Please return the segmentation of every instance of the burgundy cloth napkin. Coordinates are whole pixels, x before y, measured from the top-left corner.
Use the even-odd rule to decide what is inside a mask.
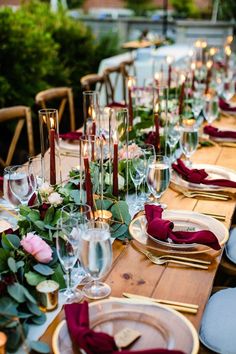
[[[221,98],[219,98],[219,107],[223,110],[232,112],[236,112],[236,107],[233,107],[223,99]]]
[[[236,182],[225,179],[207,179],[208,175],[204,169],[190,169],[186,167],[183,161],[179,159],[177,159],[177,164],[172,164],[173,169],[179,174],[186,180],[192,183],[199,184],[212,185],[224,187],[236,188]]]
[[[73,342],[86,351],[86,354],[149,354],[183,354],[182,351],[175,350],[159,349],[155,349],[136,351],[123,350],[120,352],[117,347],[113,338],[113,337],[105,333],[100,332],[96,332],[89,328],[89,315],[88,304],[85,300],[85,302],[81,304],[77,303],[67,304],[64,307],[68,329]]]
[[[111,101],[111,103],[107,105],[107,107],[112,108],[127,108],[127,105],[122,103],[113,101],[112,103]]]
[[[236,131],[223,131],[218,129],[218,128],[208,125],[204,127],[204,133],[209,135],[210,136],[214,137],[227,138],[231,138],[236,139]]]
[[[0,176],[0,192],[3,192],[3,178],[4,177]]]
[[[82,136],[82,132],[73,131],[71,132],[66,133],[62,134],[59,134],[59,137],[65,140],[80,140],[81,136]]]
[[[217,239],[215,235],[211,231],[207,230],[196,231],[192,232],[186,231],[173,231],[174,225],[172,221],[162,219],[162,214],[163,210],[160,206],[147,204],[145,206],[145,211],[147,222],[147,233],[152,236],[161,240],[165,240],[170,239],[174,242],[179,244],[186,243],[186,244],[197,243],[206,245],[218,251],[221,248]]]

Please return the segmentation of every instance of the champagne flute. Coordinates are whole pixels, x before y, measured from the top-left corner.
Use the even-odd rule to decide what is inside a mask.
[[[82,264],[84,268],[91,276],[93,280],[91,283],[85,285],[82,290],[85,296],[91,299],[100,299],[106,297],[110,294],[111,290],[110,286],[104,283],[99,281],[101,278],[107,274],[111,267],[112,261],[112,254],[111,239],[110,235],[109,226],[107,223],[98,221],[93,221],[86,231],[82,233],[82,239],[80,251],[80,259]]]
[[[207,95],[204,105],[204,114],[205,118],[210,125],[211,125],[213,121],[217,118],[219,113],[218,104],[218,98],[217,96],[213,97],[210,97]]]
[[[15,197],[19,200],[22,205],[27,205],[30,199],[35,192],[36,188],[36,179],[34,174],[33,171],[29,171],[28,165],[15,165],[17,166],[12,166],[9,172],[9,182],[11,191]]]
[[[191,163],[190,158],[196,150],[198,145],[198,127],[194,125],[195,126],[185,126],[181,128],[181,137],[180,144],[183,152],[187,159],[186,164],[191,167]]]
[[[58,227],[56,239],[56,248],[58,257],[61,264],[66,273],[66,282],[67,288],[64,293],[64,295],[66,298],[66,302],[68,303],[81,301],[83,296],[81,291],[76,289],[72,289],[71,282],[71,272],[77,261],[78,257],[78,251],[80,240],[81,235],[78,227],[77,219],[61,211],[61,217],[58,222]]]
[[[133,209],[134,212],[138,210],[139,210],[140,205],[138,202],[138,189],[144,179],[146,170],[145,155],[145,153],[140,148],[139,156],[135,157],[131,160],[131,165],[129,170],[130,176],[135,187],[135,202],[132,209]]]
[[[155,204],[160,205],[164,208],[167,206],[163,204],[160,204],[159,200],[164,192],[168,188],[170,180],[170,169],[169,160],[166,156],[158,155],[155,157],[150,157],[148,161],[147,176],[147,184],[150,192],[154,196],[155,200]]]

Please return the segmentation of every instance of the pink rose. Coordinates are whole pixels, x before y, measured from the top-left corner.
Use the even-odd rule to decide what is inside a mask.
[[[27,234],[20,242],[25,251],[32,255],[38,262],[43,263],[49,263],[52,259],[52,251],[50,247],[40,236],[36,235],[33,233],[27,233]]]

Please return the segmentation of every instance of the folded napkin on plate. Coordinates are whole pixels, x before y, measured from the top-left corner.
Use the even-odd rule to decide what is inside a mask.
[[[82,136],[82,132],[73,131],[71,132],[66,133],[62,134],[58,134],[60,135],[58,136],[64,140],[80,140],[81,136]]]
[[[224,99],[220,98],[219,99],[219,107],[223,110],[232,112],[236,112],[236,108],[235,106],[231,106],[230,103],[226,102]]]
[[[181,244],[184,243],[188,244],[195,243],[203,244],[208,246],[218,251],[221,248],[217,238],[211,231],[207,230],[196,231],[192,232],[186,231],[173,231],[174,226],[173,222],[168,220],[162,219],[162,214],[163,210],[160,206],[145,204],[145,211],[147,222],[147,233],[152,236],[156,238],[164,241],[170,239],[175,243]]]
[[[137,354],[183,354],[183,352],[178,350],[156,349],[133,351],[124,350],[120,351],[119,350],[116,345],[113,337],[105,333],[100,332],[96,332],[89,328],[89,315],[88,304],[89,303],[85,302],[81,304],[76,303],[68,304],[64,306],[67,324],[72,341],[79,346],[79,348],[86,350],[86,354],[130,354],[128,353]]]
[[[0,191],[3,192],[3,178],[4,177],[0,176]]]
[[[207,179],[208,175],[204,169],[190,169],[186,166],[182,160],[178,159],[176,164],[172,164],[173,169],[179,174],[186,180],[192,183],[199,184],[212,185],[224,187],[236,188],[236,182],[225,179]]]
[[[204,133],[210,135],[208,136],[223,138],[231,138],[236,139],[236,131],[224,130],[226,131],[220,130],[218,128],[208,125],[204,127]]]

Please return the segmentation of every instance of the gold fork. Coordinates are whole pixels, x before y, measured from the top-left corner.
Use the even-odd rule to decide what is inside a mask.
[[[190,260],[186,258],[188,257],[180,257],[176,256],[172,257],[170,255],[168,259],[168,256],[167,259],[163,259],[166,258],[161,256],[159,257],[154,255],[150,252],[146,250],[142,250],[132,243],[132,244],[136,250],[143,254],[153,263],[158,265],[162,265],[168,263],[173,263],[182,265],[187,266],[193,267],[201,269],[208,269],[208,266],[199,264],[199,263],[206,264],[210,264],[210,262],[198,260],[198,262],[196,259],[189,261]],[[186,259],[187,261],[184,260]]]
[[[225,194],[219,194],[215,193],[207,192],[191,191],[181,190],[181,193],[185,195],[187,197],[193,198],[196,197],[202,197],[217,200],[227,201],[227,200],[231,199],[230,196],[229,196]]]

